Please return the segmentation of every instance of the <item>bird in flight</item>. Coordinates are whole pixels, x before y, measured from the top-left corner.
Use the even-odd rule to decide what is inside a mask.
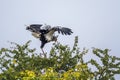
[[[59,36],[55,36],[55,32],[58,32],[59,34],[66,35],[71,35],[73,33],[71,29],[69,28],[59,26],[51,27],[50,25],[36,24],[32,24],[28,26],[27,25],[26,30],[30,30],[28,31],[32,32],[32,35],[37,38],[41,41],[41,46],[40,47],[43,53],[44,53],[44,52],[43,48],[45,44],[49,42],[54,41],[56,42],[58,37]]]

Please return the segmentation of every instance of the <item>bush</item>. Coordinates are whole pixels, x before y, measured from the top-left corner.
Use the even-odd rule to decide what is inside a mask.
[[[81,51],[78,46],[78,38],[76,35],[74,44],[72,48],[72,49],[67,45],[63,45],[59,43],[53,44],[53,47],[52,47],[50,52],[46,58],[46,56],[42,57],[38,54],[35,53],[35,49],[31,49],[30,50],[29,45],[31,41],[29,41],[23,45],[20,45],[16,43],[12,42],[10,43],[14,46],[9,49],[7,48],[1,48],[0,53],[0,70],[2,71],[0,74],[0,80],[115,80],[114,77],[116,74],[120,74],[120,58],[119,58],[115,56],[111,56],[108,54],[109,50],[108,49],[102,50],[97,48],[93,48],[93,54],[97,57],[98,57],[101,63],[100,65],[96,60],[92,59],[86,62],[85,61],[83,57],[88,53],[88,49],[84,49]],[[87,66],[90,65],[92,65],[96,67],[96,70],[92,71],[92,67]]]

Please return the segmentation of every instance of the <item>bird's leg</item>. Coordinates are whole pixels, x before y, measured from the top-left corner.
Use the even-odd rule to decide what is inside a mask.
[[[60,42],[56,41],[57,44]]]
[[[43,53],[39,55],[42,56],[40,55],[44,55],[45,58],[46,56],[46,55],[43,49],[44,48],[41,48],[42,52]]]
[[[55,44],[59,44],[59,43],[56,39]]]
[[[44,55],[44,51],[42,47],[41,49]]]
[[[55,38],[54,39],[55,43],[59,44],[58,43],[58,40],[57,39],[58,35],[53,37]]]

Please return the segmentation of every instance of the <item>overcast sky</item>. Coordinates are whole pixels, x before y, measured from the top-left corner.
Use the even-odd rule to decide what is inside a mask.
[[[10,41],[15,42],[20,44],[24,44],[27,40],[32,40],[30,47],[39,49],[40,44],[39,40],[35,39],[34,37],[30,35],[30,32],[25,30],[26,27],[23,25],[28,25],[34,23],[44,24],[45,23],[54,26],[60,25],[58,26],[68,27],[72,29],[74,33],[70,36],[63,36],[59,35],[58,41],[62,43],[63,44],[73,45],[74,38],[75,36],[79,36],[79,47],[81,48],[85,47],[89,49],[91,49],[91,47],[95,47],[99,48],[104,49],[106,48],[111,49],[111,55],[119,56],[120,58],[120,0],[0,0],[0,48],[4,47],[8,47],[10,46],[8,42],[6,41]],[[50,43],[44,46],[46,51],[50,50],[51,46]]]

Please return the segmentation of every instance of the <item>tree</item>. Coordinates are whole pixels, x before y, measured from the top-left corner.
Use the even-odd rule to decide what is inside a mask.
[[[35,53],[35,49],[31,49],[30,50],[29,45],[31,41],[29,41],[23,45],[20,45],[16,43],[12,42],[11,43],[12,45],[16,45],[15,46],[10,48],[11,49],[5,48],[1,48],[0,53],[0,70],[2,71],[0,75],[0,80],[14,80],[18,79],[23,80],[45,80],[49,78],[51,80],[63,80],[61,79],[70,80],[94,80],[92,79],[99,80],[115,80],[114,78],[115,74],[120,74],[120,58],[119,58],[115,56],[110,56],[108,52],[110,51],[107,49],[103,50],[96,48],[93,49],[93,54],[98,57],[102,64],[99,64],[96,60],[92,59],[86,62],[85,61],[83,57],[88,53],[88,50],[84,48],[82,51],[79,49],[78,44],[78,38],[76,35],[75,39],[74,44],[72,48],[69,47],[69,45],[63,45],[59,43],[53,44],[53,47],[52,47],[48,57],[41,57],[40,55]],[[89,64],[95,66],[97,70],[92,72],[91,67],[89,67]]]

